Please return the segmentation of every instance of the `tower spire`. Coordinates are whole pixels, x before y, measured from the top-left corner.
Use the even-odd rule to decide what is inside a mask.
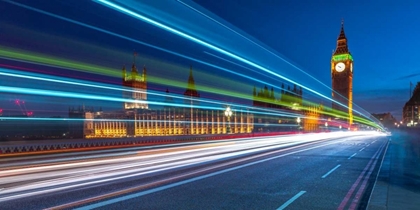
[[[199,97],[199,93],[197,91],[195,86],[195,82],[193,76],[192,66],[190,66],[190,70],[189,75],[187,88],[184,94],[186,96],[188,96]]]
[[[344,19],[342,19],[341,24],[341,28],[340,33],[337,39],[337,45],[335,50],[333,54],[334,55],[345,54],[350,53],[347,44],[347,39],[344,30]]]
[[[341,22],[341,29],[340,34],[338,38],[338,40],[346,39],[346,38],[344,30],[344,19],[342,19]]]
[[[143,74],[142,75],[144,83],[145,82],[147,81],[147,70],[144,64],[143,69]]]

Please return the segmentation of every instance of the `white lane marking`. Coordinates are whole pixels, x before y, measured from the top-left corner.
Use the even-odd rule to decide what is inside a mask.
[[[356,155],[358,153],[355,153],[348,158],[349,159],[350,159]]]
[[[362,151],[366,148],[363,148],[358,151]]]
[[[322,178],[325,178],[334,171],[342,165],[340,164],[337,165],[337,166],[332,169],[324,175],[323,174]]]
[[[304,194],[305,193],[307,192],[305,191],[300,191],[300,192],[290,199],[288,201],[278,208],[276,209],[278,210],[282,210],[284,209],[298,198]]]
[[[77,208],[74,210],[88,210],[112,204],[130,199],[139,197],[171,188],[185,184],[204,179],[210,177],[228,172],[254,165],[271,160],[297,153],[314,149],[341,142],[346,141],[341,139],[341,141],[324,144],[312,147],[291,152],[277,156],[272,157],[245,164],[215,172],[186,180],[159,187],[140,192],[108,200]]]

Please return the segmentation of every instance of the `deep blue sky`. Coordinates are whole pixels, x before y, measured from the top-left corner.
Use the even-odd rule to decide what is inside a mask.
[[[221,3],[217,1],[195,0],[201,5],[276,50],[296,63],[325,83],[330,85],[330,66],[331,52],[335,48],[336,40],[339,34],[341,19],[344,19],[345,31],[348,41],[349,47],[354,59],[354,102],[370,112],[391,112],[400,118],[402,109],[409,96],[409,81],[415,83],[420,80],[420,70],[418,66],[420,42],[418,38],[420,31],[420,14],[420,2],[415,0],[401,1],[344,1],[326,0],[322,1],[302,0],[298,1],[290,0],[267,0],[263,1],[243,0],[231,0]]]
[[[399,120],[403,105],[408,100],[409,82],[415,83],[420,80],[420,72],[418,68],[418,58],[420,23],[420,4],[416,1],[349,1],[312,1],[308,0],[294,1],[266,0],[262,1],[248,0],[233,0],[219,1],[195,0],[195,2],[224,21],[273,49],[327,85],[331,86],[330,65],[331,53],[335,47],[340,28],[341,18],[345,23],[345,30],[350,50],[354,59],[354,102],[371,113],[392,112]],[[115,68],[117,72],[125,63],[128,67],[132,61],[131,54],[134,49],[145,57],[155,58],[178,65],[169,70],[149,60],[138,61],[148,64],[150,74],[157,76],[169,76],[181,81],[186,81],[190,64],[206,73],[206,68],[188,60],[173,56],[118,38],[21,8],[0,1],[0,21],[2,33],[0,45],[59,56],[65,58]],[[178,37],[165,33],[154,27],[94,3],[83,1],[50,1],[48,5],[43,1],[26,0],[18,2],[51,12],[146,42],[200,58],[206,57],[197,53],[205,50]],[[44,68],[42,70],[54,74],[87,78],[84,74]],[[119,84],[120,79],[91,78],[89,79]],[[197,71],[196,83],[207,84],[212,82],[200,78]],[[77,105],[77,101],[59,101],[66,106]],[[166,87],[150,85],[155,89],[162,90]],[[208,34],[217,36],[219,31],[208,30],[215,34]],[[225,74],[208,70],[209,74]],[[188,27],[190,23],[184,23],[183,27]],[[42,108],[55,109],[47,106]],[[250,83],[251,86],[260,84]],[[167,4],[162,1],[161,6]]]

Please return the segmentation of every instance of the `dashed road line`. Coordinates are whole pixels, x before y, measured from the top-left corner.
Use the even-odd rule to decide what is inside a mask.
[[[282,210],[284,209],[297,199],[305,193],[307,192],[305,191],[301,191],[298,193],[286,202],[281,206],[278,208],[276,209],[278,210]]]
[[[358,153],[355,153],[348,158],[349,159],[350,159],[356,155]]]
[[[334,171],[342,165],[340,164],[338,165],[332,169],[324,175],[323,174],[322,178],[325,178]]]

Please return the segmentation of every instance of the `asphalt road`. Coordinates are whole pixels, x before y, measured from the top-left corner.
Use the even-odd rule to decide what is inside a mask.
[[[13,164],[3,168],[0,172],[0,201],[1,209],[42,209],[46,208],[69,209],[189,209],[362,209],[366,207],[381,163],[384,152],[388,145],[388,138],[383,136],[364,135],[350,136],[323,136],[299,135],[301,136],[259,139],[245,139],[241,141],[225,141],[194,145],[171,146],[167,148],[149,149],[133,154],[115,155],[73,160],[63,159],[41,163],[36,161],[45,161],[45,157],[28,162],[28,160],[14,160]]]

